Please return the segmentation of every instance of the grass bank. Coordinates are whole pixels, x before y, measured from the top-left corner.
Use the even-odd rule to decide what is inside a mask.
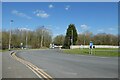
[[[90,55],[101,56],[107,56],[114,57],[118,56],[118,49],[113,48],[115,49],[107,48],[95,48],[97,49],[92,49],[92,54]],[[90,49],[85,48],[83,49],[67,49],[63,50],[64,53],[75,54],[88,55],[90,54]],[[119,55],[120,57],[120,54]]]

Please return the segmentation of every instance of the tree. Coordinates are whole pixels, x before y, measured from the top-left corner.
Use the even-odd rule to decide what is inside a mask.
[[[4,49],[8,48],[9,40],[9,33],[6,31],[2,31],[2,49]]]
[[[65,48],[70,48],[70,45],[75,45],[77,40],[78,34],[77,36],[77,31],[74,24],[70,24],[68,27],[65,38],[63,46]]]
[[[59,35],[55,37],[53,43],[56,45],[63,45],[64,41],[64,35]]]
[[[37,29],[32,31],[27,29],[21,28],[12,30],[11,41],[11,48],[21,48],[21,44],[22,43],[24,44],[22,46],[25,47],[26,46],[28,48],[41,48],[41,44],[43,48],[44,47],[49,47],[49,45],[52,41],[52,32],[48,29],[42,27],[38,27]],[[11,31],[2,31],[2,40],[0,40],[0,41],[4,41],[2,43],[2,49],[7,49],[9,45],[9,32]]]
[[[84,36],[85,38],[84,34],[78,34],[78,38],[76,44],[79,45],[83,45],[84,43]]]
[[[93,40],[94,44],[99,45],[118,45],[118,36],[116,35],[103,33],[98,33],[100,34],[96,34],[93,38]]]
[[[36,30],[35,32],[37,39],[38,48],[47,47],[49,47],[49,45],[52,41],[52,32],[48,29],[43,26],[39,26]]]
[[[86,45],[89,45],[90,41],[93,41],[93,35],[94,37],[93,33],[87,30],[88,31],[83,32],[85,33],[78,34],[78,38],[76,44],[79,45],[84,45],[82,44]]]

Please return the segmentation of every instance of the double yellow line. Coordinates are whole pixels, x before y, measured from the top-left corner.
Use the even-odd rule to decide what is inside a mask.
[[[40,78],[43,80],[55,80],[53,78],[41,69],[29,62],[20,58],[16,56],[15,52],[11,52],[11,54],[12,58],[13,58],[25,65],[31,70]]]

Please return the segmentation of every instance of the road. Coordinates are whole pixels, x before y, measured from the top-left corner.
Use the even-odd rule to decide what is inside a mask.
[[[98,57],[86,55],[80,55],[76,54],[76,55],[71,54],[67,54],[60,52],[62,51],[51,49],[52,50],[47,49],[49,50],[30,50],[22,51],[17,53],[17,56],[30,62],[46,72],[54,78],[117,78],[118,76],[118,58],[116,57]]]

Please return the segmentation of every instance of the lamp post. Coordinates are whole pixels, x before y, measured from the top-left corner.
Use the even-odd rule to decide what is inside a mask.
[[[10,28],[9,39],[9,52],[11,49],[11,34],[12,28],[11,30],[12,26],[11,25],[13,21],[12,19],[10,22]]]

